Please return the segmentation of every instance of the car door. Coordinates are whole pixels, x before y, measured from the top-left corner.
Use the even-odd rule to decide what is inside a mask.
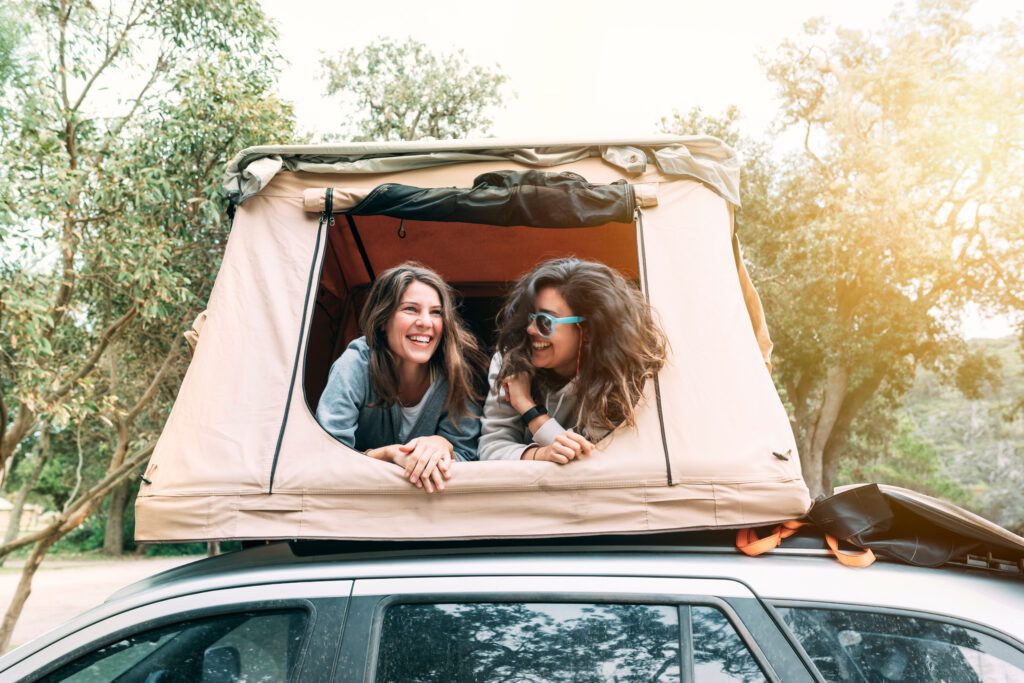
[[[118,612],[70,632],[0,673],[0,681],[38,681],[42,683],[168,683],[175,681],[193,681],[197,683],[224,683],[236,681],[329,681],[343,627],[351,581],[320,581],[299,583],[283,583],[199,591],[195,593],[152,602]]]
[[[335,680],[387,683],[483,681],[678,681],[688,683],[711,681],[804,681],[815,680],[754,594],[745,585],[732,580],[605,576],[448,576],[356,580]]]

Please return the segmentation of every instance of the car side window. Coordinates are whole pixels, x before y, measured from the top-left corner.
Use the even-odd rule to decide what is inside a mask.
[[[693,647],[693,679],[698,683],[705,681],[741,681],[745,683],[752,683],[766,680],[753,656],[735,629],[722,611],[710,606],[694,606],[689,608]]]
[[[674,605],[567,603],[487,603],[443,604],[396,604],[385,609],[378,650],[376,677],[377,682],[397,683],[517,681],[521,682],[602,681],[681,681],[682,675],[680,608]],[[700,607],[693,610],[693,649],[702,648],[695,681],[729,680],[752,681],[765,680],[742,640],[719,610]],[[693,666],[686,650],[686,666]],[[744,654],[752,668],[747,670]],[[684,618],[691,613],[685,607]]]
[[[163,683],[186,680],[207,683],[247,680],[252,681],[288,681],[295,671],[302,649],[308,616],[304,610],[235,613],[186,621],[139,633],[110,644],[87,654],[40,679],[47,683],[93,683],[117,681],[148,683]]]
[[[1024,681],[1024,654],[987,634],[960,625],[903,614],[799,607],[775,607],[823,677],[829,681],[896,681],[929,683],[933,681]]]

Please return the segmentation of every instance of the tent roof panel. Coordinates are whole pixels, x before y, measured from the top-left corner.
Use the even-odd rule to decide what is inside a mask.
[[[705,136],[653,136],[633,138],[596,140],[529,141],[484,140],[351,143],[316,145],[261,146],[244,149],[229,163],[224,183],[225,190],[232,202],[241,203],[261,190],[282,170],[343,174],[381,174],[428,167],[480,161],[509,161],[535,168],[545,168],[569,163],[590,157],[598,157],[629,175],[638,175],[647,171],[648,164],[654,164],[666,178],[684,178],[696,180],[710,187],[733,205],[739,206],[740,161],[735,151],[716,138]]]

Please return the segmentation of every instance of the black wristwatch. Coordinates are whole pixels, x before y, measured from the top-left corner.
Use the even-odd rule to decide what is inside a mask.
[[[542,406],[535,405],[520,415],[523,425],[528,427],[530,422],[537,417],[542,415],[546,415],[548,412],[546,408]]]

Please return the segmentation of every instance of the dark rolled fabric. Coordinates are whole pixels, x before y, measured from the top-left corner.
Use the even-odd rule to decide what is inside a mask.
[[[381,215],[412,220],[473,223],[490,225],[565,228],[598,226],[612,222],[631,223],[634,219],[634,199],[632,187],[624,181],[600,185],[591,184],[578,174],[568,172],[554,173],[529,170],[525,171],[500,171],[483,174],[477,177],[472,188],[421,188],[396,184],[385,184],[376,188],[361,202],[349,211],[349,215]]]
[[[843,491],[832,496],[817,500],[805,518],[822,530],[861,548],[871,549],[876,555],[918,566],[935,567],[951,562],[967,563],[968,555],[995,556],[1017,564],[1024,570],[1024,546],[1012,540],[1012,534],[1002,535],[972,522],[950,504],[932,504],[927,496],[903,494],[897,487],[880,488],[877,484],[868,484]]]

